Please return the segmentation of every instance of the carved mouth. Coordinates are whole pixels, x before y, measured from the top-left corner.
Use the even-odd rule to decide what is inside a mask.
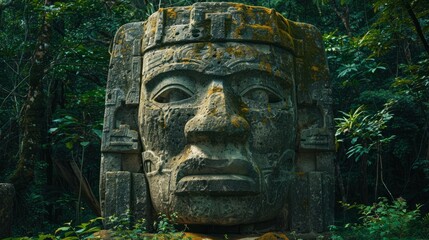
[[[217,159],[191,158],[180,164],[176,183],[176,189],[175,193],[179,195],[192,194],[196,195],[200,194],[209,195],[227,196],[234,195],[255,195],[260,193],[259,175],[248,160],[236,159]]]

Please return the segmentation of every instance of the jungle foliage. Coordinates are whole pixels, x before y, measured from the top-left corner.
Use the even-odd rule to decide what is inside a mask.
[[[109,62],[109,48],[116,30],[124,23],[143,20],[160,7],[188,5],[198,1],[194,0],[0,0],[0,103],[0,182],[13,182],[17,190],[14,234],[31,236],[43,232],[50,232],[63,222],[72,220],[78,224],[100,214],[97,202],[100,143],[104,106],[104,94]],[[318,27],[323,34],[333,86],[334,108],[337,126],[336,192],[338,201],[368,204],[377,202],[387,208],[388,203],[378,201],[378,197],[388,197],[394,204],[403,204],[397,198],[406,199],[410,205],[420,204],[418,209],[423,215],[429,211],[429,49],[429,0],[377,0],[371,1],[339,0],[244,0],[237,2],[274,8],[291,20],[310,23]],[[351,215],[338,205],[337,220],[350,221]],[[373,215],[372,209],[365,210],[363,206],[359,209]],[[84,184],[79,181],[81,175],[85,178]]]

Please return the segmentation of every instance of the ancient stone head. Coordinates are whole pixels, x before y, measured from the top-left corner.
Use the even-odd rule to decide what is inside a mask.
[[[264,222],[286,217],[289,205],[290,186],[295,182],[297,170],[310,171],[308,162],[300,165],[296,161],[313,162],[317,166],[317,154],[311,154],[311,150],[327,151],[332,150],[327,81],[327,71],[319,33],[312,26],[288,21],[274,10],[231,3],[197,3],[191,6],[161,9],[144,22],[127,25],[118,31],[113,50],[106,105],[101,185],[102,204],[111,204],[107,198],[118,193],[109,193],[123,182],[130,181],[129,190],[128,209],[143,209],[141,201],[151,202],[144,207],[152,206],[155,211],[168,214],[177,213],[180,223],[211,225],[239,225]]]

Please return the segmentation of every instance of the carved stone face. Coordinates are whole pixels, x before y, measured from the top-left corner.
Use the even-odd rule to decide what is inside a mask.
[[[143,66],[139,118],[140,135],[143,146],[143,163],[149,186],[152,202],[156,212],[177,213],[179,217],[179,222],[189,223],[225,225],[247,224],[273,219],[280,212],[286,201],[290,176],[289,171],[292,167],[294,159],[296,114],[294,89],[293,56],[285,50],[271,45],[227,42],[228,43],[192,43],[162,47],[146,52],[143,57]]]

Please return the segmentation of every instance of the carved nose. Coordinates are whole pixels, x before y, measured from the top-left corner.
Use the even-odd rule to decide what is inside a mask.
[[[198,110],[196,115],[185,124],[185,132],[188,142],[215,141],[225,142],[226,141],[244,141],[247,139],[249,130],[249,123],[242,117],[237,114],[237,108],[234,103],[233,99],[228,98],[228,96],[224,91],[222,82],[215,82],[210,87]]]

